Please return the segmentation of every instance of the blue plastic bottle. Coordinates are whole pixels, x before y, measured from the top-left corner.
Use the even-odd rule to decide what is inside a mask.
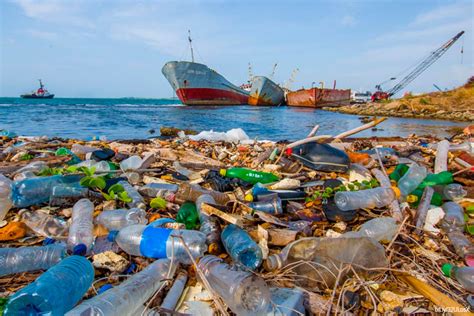
[[[92,265],[86,258],[79,256],[72,256],[64,259],[41,275],[33,282],[10,297],[4,311],[4,315],[40,315],[61,316],[73,308],[91,286],[94,279],[94,269]]]
[[[253,270],[260,266],[262,262],[263,255],[261,250],[255,241],[253,241],[246,231],[237,226],[233,224],[230,224],[222,231],[221,238],[227,252],[232,258],[235,262]]]

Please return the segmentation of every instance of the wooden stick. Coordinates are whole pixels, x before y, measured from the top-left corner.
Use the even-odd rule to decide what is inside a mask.
[[[242,220],[226,213],[205,203],[203,203],[201,207],[201,210],[207,215],[214,215],[230,223],[238,226],[241,227],[243,226]]]
[[[383,117],[381,118],[377,118],[373,120],[373,121],[356,128],[342,133],[334,137],[334,140],[342,138],[358,133],[362,131],[370,128],[375,126],[379,124],[387,119],[387,117]]]
[[[320,136],[315,136],[309,137],[289,144],[284,148],[291,148],[310,142],[322,139],[330,138],[332,136],[330,135],[318,135]]]
[[[318,130],[320,126],[319,125],[318,123],[317,125],[315,125],[313,129],[311,131],[307,136],[307,138],[314,136]]]

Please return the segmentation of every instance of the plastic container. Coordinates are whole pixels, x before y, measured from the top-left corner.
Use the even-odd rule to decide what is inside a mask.
[[[221,169],[220,174],[225,177],[232,178],[237,178],[252,184],[260,183],[264,184],[279,181],[279,178],[275,175],[271,173],[255,171],[250,169],[242,168],[232,168],[228,169]]]
[[[443,264],[442,269],[443,273],[447,276],[455,279],[461,284],[464,289],[474,294],[474,267],[458,267],[451,264]]]
[[[80,254],[89,254],[94,241],[93,226],[94,228],[93,221],[94,204],[90,200],[86,199],[81,199],[73,206],[72,215],[72,222],[69,230],[68,241],[67,239],[68,248],[75,253]]]
[[[148,197],[154,198],[155,197],[162,197],[169,201],[173,201],[176,193],[180,187],[176,184],[160,183],[149,183],[139,189],[139,192],[144,195]]]
[[[235,263],[242,265],[252,270],[254,270],[260,266],[262,262],[263,255],[261,250],[257,243],[250,237],[246,231],[233,224],[229,224],[222,232],[221,239],[227,252],[232,258]]]
[[[94,269],[92,265],[86,258],[78,256],[72,256],[64,259],[41,275],[34,281],[11,296],[4,310],[4,315],[42,315],[61,316],[73,308],[76,303],[80,300],[92,284],[94,277]]]
[[[378,217],[370,220],[364,223],[357,232],[350,232],[343,234],[343,237],[369,237],[380,242],[390,242],[394,237],[398,230],[399,226],[394,218],[390,217]]]
[[[28,178],[20,181],[13,182],[11,186],[12,191],[11,196],[14,207],[22,208],[43,203],[48,202],[51,194],[54,187],[63,184],[67,184],[78,183],[81,178],[81,175],[70,175],[66,176],[58,175],[54,175],[56,176]]]
[[[427,172],[426,168],[422,166],[416,165],[418,164],[413,164],[400,179],[397,184],[402,196],[406,196],[415,190],[422,182],[426,178]]]
[[[132,156],[120,162],[120,169],[125,172],[126,171],[139,169],[143,162],[142,158],[138,156],[134,155],[136,156]]]
[[[437,150],[435,160],[434,168],[434,172],[435,174],[440,172],[447,171],[448,152],[450,148],[450,142],[446,140],[441,140],[437,145]]]
[[[213,291],[221,297],[225,303],[235,314],[244,316],[251,315],[261,315],[265,313],[269,307],[270,303],[270,292],[264,280],[253,273],[232,268],[221,259],[215,256],[207,255],[200,260],[198,264],[198,269],[201,270]]]
[[[199,216],[195,203],[191,202],[186,202],[181,205],[181,206],[176,217],[176,221],[180,223],[182,223],[186,225],[186,229],[194,229],[199,226]]]
[[[173,163],[173,168],[180,174],[188,178],[188,179],[193,180],[201,178],[201,175],[197,172],[195,172],[184,167],[177,161],[176,161],[174,162]]]
[[[461,184],[453,183],[446,185],[443,190],[443,197],[448,200],[455,201],[461,200],[462,199],[467,195],[467,191],[465,190]]]
[[[66,256],[66,246],[62,243],[57,243],[52,245],[32,247],[10,248],[0,248],[0,261],[3,265],[0,265],[0,276],[23,272],[33,271],[47,269],[59,262]]]
[[[122,186],[132,200],[131,202],[127,203],[127,205],[131,208],[139,208],[146,209],[146,205],[144,199],[136,189],[126,181],[123,180],[118,182],[118,184],[122,185]]]
[[[464,151],[474,154],[474,142],[465,142],[461,144],[451,144],[449,149],[452,151]]]
[[[60,218],[50,215],[40,211],[35,211],[21,210],[19,213],[22,221],[37,235],[60,240],[66,240],[69,232],[69,227],[68,223],[64,220]]]
[[[0,174],[0,221],[2,221],[12,206],[12,201],[10,196],[11,194],[11,187],[12,181],[8,178],[6,177],[2,174]]]
[[[153,262],[140,272],[132,276],[119,285],[109,289],[106,291],[83,302],[65,314],[69,316],[98,315],[140,315],[145,307],[144,303],[149,300],[154,293],[163,285],[165,280],[173,278],[177,266],[167,259],[161,259]]]
[[[217,191],[211,190],[207,190],[203,188],[196,184],[181,183],[179,189],[176,193],[175,201],[171,202],[183,203],[187,201],[197,202],[197,199],[202,195],[211,195],[215,202],[212,204],[225,205],[230,201],[229,197],[224,193]]]
[[[354,210],[362,208],[380,208],[388,205],[395,200],[396,196],[395,191],[391,188],[385,188],[380,187],[372,189],[357,191],[344,191],[336,192],[334,199],[337,206],[340,210],[345,211]]]
[[[442,208],[445,212],[445,216],[442,221],[441,226],[445,232],[458,231],[463,231],[465,226],[464,213],[463,208],[458,204],[454,202],[447,202],[442,205]]]
[[[202,256],[206,250],[205,235],[201,232],[189,230],[174,230],[150,226],[140,225],[139,224],[125,227],[119,231],[115,238],[115,240],[121,249],[131,255],[140,256],[159,259],[164,258],[173,258],[179,262],[185,264],[191,264],[192,262],[183,244],[183,239],[194,259],[196,259]]]
[[[62,206],[72,204],[71,200],[73,203],[80,199],[88,197],[89,190],[85,187],[81,186],[78,182],[67,184],[61,184],[53,187],[49,200],[49,204],[53,206]]]
[[[146,212],[139,208],[134,208],[130,209],[126,209],[106,210],[101,212],[96,218],[96,222],[100,224],[106,228],[110,231],[116,231],[121,229],[124,227],[136,224],[147,224]]]
[[[214,198],[210,195],[204,194],[199,197],[196,202],[196,206],[198,211],[200,224],[200,231],[205,234],[207,244],[211,253],[219,250],[220,246],[220,235],[221,231],[220,226],[215,217],[209,216],[205,214],[202,210],[202,203],[211,204],[216,204]]]
[[[266,196],[266,197],[262,199],[260,198],[258,202],[254,202],[248,203],[248,206],[257,211],[261,211],[266,213],[275,214],[281,214],[283,213],[282,202],[277,193],[274,193],[274,194]]]

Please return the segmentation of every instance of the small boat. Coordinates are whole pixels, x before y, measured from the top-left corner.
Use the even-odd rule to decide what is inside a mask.
[[[310,107],[314,107],[314,108],[326,106],[336,106],[345,105],[349,103],[351,99],[351,89],[336,89],[314,88],[309,89],[302,89],[297,91],[287,92],[287,105],[291,106]]]
[[[54,94],[51,94],[45,89],[41,79],[38,79],[40,84],[40,89],[39,87],[36,91],[32,91],[31,93],[24,94],[20,96],[21,98],[34,99],[52,99],[54,96]]]
[[[251,88],[249,97],[248,102],[251,105],[260,105],[277,106],[283,103],[284,99],[284,92],[282,88],[270,79],[264,76],[254,76],[251,80]]]

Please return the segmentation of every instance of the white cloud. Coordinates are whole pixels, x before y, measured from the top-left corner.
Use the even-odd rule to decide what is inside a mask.
[[[418,15],[413,22],[412,25],[420,25],[424,24],[433,23],[437,21],[450,19],[454,19],[467,13],[471,12],[472,15],[472,3],[456,3],[458,4],[448,5],[442,6],[427,12]]]
[[[346,15],[342,18],[341,23],[344,27],[345,26],[351,27],[356,25],[357,23],[356,18],[352,15]]]
[[[55,40],[59,37],[58,36],[56,33],[44,31],[34,30],[36,29],[31,29],[26,32],[33,36],[33,37],[45,40]]]

